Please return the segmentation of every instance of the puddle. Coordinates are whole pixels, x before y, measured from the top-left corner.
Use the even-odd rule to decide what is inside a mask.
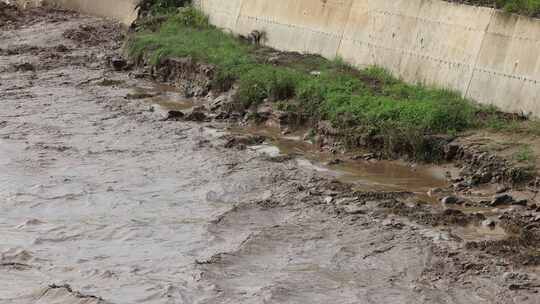
[[[151,105],[156,104],[168,110],[183,111],[191,109],[194,105],[193,100],[184,97],[180,94],[176,88],[168,85],[160,84],[157,83],[150,87],[136,87],[132,89],[134,94],[151,95],[143,100],[147,102]]]
[[[508,233],[504,229],[498,225],[494,227],[489,227],[479,224],[473,224],[462,227],[453,227],[452,231],[458,236],[465,241],[476,241],[481,240],[492,241],[501,240],[507,237]]]
[[[433,188],[449,186],[444,176],[447,169],[430,166],[419,165],[414,168],[403,162],[397,161],[378,161],[374,162],[361,160],[357,161],[345,160],[347,156],[338,154],[337,158],[344,159],[339,164],[333,165],[326,164],[337,157],[330,153],[321,152],[312,144],[301,139],[301,135],[296,134],[283,136],[278,129],[253,127],[246,128],[231,128],[230,132],[234,134],[244,134],[261,135],[270,139],[270,144],[276,148],[272,149],[265,145],[265,150],[273,154],[279,153],[298,156],[298,163],[302,166],[306,166],[320,171],[333,172],[340,181],[352,183],[360,190],[401,191],[410,191],[420,195],[425,195],[427,201],[428,197],[426,193]],[[256,149],[262,149],[259,145]]]

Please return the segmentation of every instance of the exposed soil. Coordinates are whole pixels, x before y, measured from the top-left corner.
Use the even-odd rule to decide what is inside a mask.
[[[337,173],[340,166],[350,167],[361,163],[363,172],[370,166],[385,166],[371,153],[333,154],[327,143],[323,149],[298,137],[292,153],[270,153],[272,136],[251,133],[239,134],[229,130],[231,121],[242,122],[244,117],[227,109],[235,90],[215,95],[211,90],[211,67],[195,65],[187,60],[174,61],[173,69],[158,68],[129,72],[117,71],[111,64],[120,52],[119,27],[105,20],[48,10],[33,10],[33,22],[2,29],[0,84],[0,215],[0,303],[407,303],[539,303],[540,279],[534,257],[539,243],[536,212],[525,207],[495,211],[497,223],[509,233],[492,239],[481,235],[468,239],[460,232],[478,227],[493,214],[466,210],[477,206],[466,192],[475,192],[482,183],[454,192],[444,179],[422,177],[414,183],[394,184],[396,171],[415,177],[421,169],[393,163],[388,171],[364,177],[364,190]],[[256,110],[270,127],[279,127],[288,135],[285,113],[262,107]],[[434,197],[452,195],[465,198],[463,205],[445,206],[427,199],[425,187],[439,185]],[[153,73],[181,89],[159,85],[144,77]],[[329,163],[322,166],[303,154],[311,154]],[[455,174],[449,179],[466,178],[469,173]],[[200,98],[186,100],[186,95]],[[333,134],[327,126],[325,135]]]

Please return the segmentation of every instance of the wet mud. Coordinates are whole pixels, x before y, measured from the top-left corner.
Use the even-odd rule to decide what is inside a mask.
[[[336,160],[334,154],[321,154],[295,135],[279,136],[271,129],[238,131],[225,121],[212,119],[211,114],[197,109],[197,100],[185,97],[201,95],[196,86],[167,87],[138,76],[138,72],[115,71],[110,62],[119,54],[122,41],[119,26],[96,18],[44,9],[20,12],[33,22],[1,26],[0,79],[0,234],[0,303],[367,303],[539,303],[540,279],[533,260],[526,266],[511,258],[516,252],[496,252],[489,248],[509,248],[505,242],[516,240],[524,248],[535,242],[535,226],[522,230],[522,222],[531,222],[521,214],[499,219],[505,225],[505,235],[482,233],[483,222],[490,219],[490,213],[481,214],[442,206],[424,193],[448,184],[441,171],[394,162]]]

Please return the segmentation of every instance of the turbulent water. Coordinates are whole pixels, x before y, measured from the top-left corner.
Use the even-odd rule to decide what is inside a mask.
[[[105,37],[83,34],[99,28],[111,29],[106,21],[53,11],[40,11],[31,21],[0,31],[0,103],[0,303],[353,303],[538,303],[539,297],[532,291],[512,292],[504,283],[503,272],[491,269],[484,276],[452,268],[461,265],[443,248],[454,246],[447,233],[403,224],[394,219],[373,218],[365,214],[344,217],[329,211],[311,189],[324,182],[324,173],[295,161],[271,162],[258,152],[224,148],[220,126],[163,120],[159,111],[150,111],[149,100],[125,99],[137,87],[152,91],[154,84],[105,68],[106,56],[116,50],[115,36]],[[165,92],[168,101],[182,98],[173,92]],[[115,85],[108,85],[102,80],[114,80]]]

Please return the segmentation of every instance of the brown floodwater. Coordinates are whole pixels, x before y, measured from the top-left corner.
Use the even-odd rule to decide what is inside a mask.
[[[335,166],[325,165],[336,156],[322,153],[298,135],[284,136],[272,129],[242,130],[238,132],[264,132],[271,140],[243,151],[223,148],[222,134],[235,131],[179,121],[166,121],[148,109],[157,104],[165,108],[185,110],[197,103],[184,99],[176,89],[108,70],[100,60],[115,52],[96,45],[67,40],[63,34],[66,30],[88,30],[109,22],[90,17],[62,15],[55,19],[45,13],[35,21],[18,29],[0,32],[5,45],[31,44],[50,50],[60,43],[72,51],[65,55],[24,53],[12,56],[0,55],[0,98],[0,253],[0,304],[162,304],[291,303],[295,304],[356,303],[495,303],[501,299],[515,299],[510,303],[538,303],[538,297],[532,294],[519,298],[521,291],[506,292],[506,286],[500,284],[500,273],[494,272],[481,278],[457,276],[447,255],[437,253],[433,241],[408,225],[387,225],[367,215],[343,219],[321,207],[319,198],[299,189],[296,183],[317,187],[311,176],[320,174],[355,183],[359,189],[404,190],[422,194],[431,188],[445,185],[445,167],[413,166],[400,162],[347,161]],[[268,161],[257,154],[297,154],[296,162],[278,163]],[[3,67],[30,61],[37,70],[14,72]],[[114,86],[99,85],[100,80],[105,78]],[[447,265],[449,271],[441,271],[440,265]],[[473,235],[464,227],[463,235]]]

